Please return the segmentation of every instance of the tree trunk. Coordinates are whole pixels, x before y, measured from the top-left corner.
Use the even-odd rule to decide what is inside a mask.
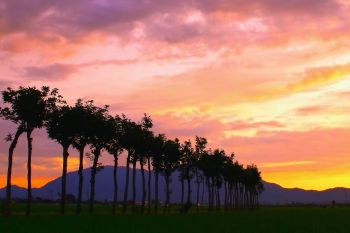
[[[63,146],[63,165],[62,172],[61,189],[61,214],[63,215],[65,214],[66,196],[66,179],[67,171],[68,157],[69,155],[68,150],[69,146]]]
[[[170,178],[167,174],[165,177],[166,189],[166,201],[165,203],[163,212],[164,214],[169,213],[169,209],[170,197]]]
[[[197,214],[199,211],[199,200],[200,196],[199,198],[200,192],[200,181],[198,176],[198,172],[196,172],[196,183],[197,187],[196,194],[196,202]]]
[[[224,181],[224,210],[228,210],[228,192],[227,183],[228,182]]]
[[[117,176],[118,160],[118,154],[115,154],[114,157],[114,168],[113,172],[114,188],[114,194],[113,205],[112,214],[115,215],[116,213],[116,208],[118,200],[118,187]]]
[[[98,160],[100,154],[100,150],[95,150],[93,154],[94,154],[94,158],[93,163],[91,174],[91,178],[90,185],[91,183],[90,192],[90,196],[89,211],[91,215],[94,211],[94,207],[95,189],[95,182],[97,170]]]
[[[221,207],[221,202],[220,193],[220,189],[218,186],[216,190],[217,202],[217,211],[220,211]]]
[[[192,201],[191,197],[192,193],[191,184],[191,179],[189,174],[188,173],[187,180],[187,204],[186,211],[187,213],[191,204],[191,199]]]
[[[31,178],[32,174],[31,169],[32,151],[32,140],[31,135],[33,131],[33,129],[27,129],[27,134],[26,132],[28,150],[27,153],[27,205],[26,214],[28,217],[31,213],[32,197],[32,191]]]
[[[154,208],[155,214],[158,214],[158,206],[159,200],[158,196],[159,192],[158,188],[159,178],[159,173],[157,170],[155,173],[155,201],[154,199],[155,203],[155,207]]]
[[[77,214],[79,215],[81,212],[82,194],[83,186],[83,167],[84,153],[85,145],[84,145],[79,148],[79,168],[78,172],[79,178],[78,190],[77,207]]]
[[[11,213],[11,189],[12,187],[11,182],[12,172],[13,156],[14,150],[18,142],[18,140],[22,133],[24,132],[22,126],[18,127],[14,137],[9,148],[8,163],[7,179],[6,194],[6,201],[4,210],[4,214],[6,215],[10,215]]]
[[[141,214],[144,214],[145,206],[147,192],[146,194],[146,187],[145,176],[143,164],[143,162],[140,158],[141,176],[142,174],[142,199]]]
[[[203,206],[204,204],[205,189],[205,185],[206,187],[205,182],[203,177],[202,182],[202,189],[201,198],[200,205]]]
[[[125,182],[124,197],[123,205],[123,209],[122,213],[125,214],[127,210],[128,199],[128,195],[129,179],[130,162],[130,152],[128,152],[128,154],[126,164],[126,169],[127,167],[126,173],[125,180],[126,178]]]
[[[209,211],[211,211],[211,203],[212,203],[211,201],[212,197],[211,197],[212,195],[210,182],[210,178],[207,178],[207,182],[208,196],[208,203]]]
[[[132,185],[132,212],[135,213],[136,207],[136,159],[134,159],[133,162],[133,168]]]
[[[215,200],[216,196],[214,191],[215,187],[214,177],[213,179],[212,177],[211,182],[211,187],[210,185],[211,193],[211,210],[214,210],[215,208]]]
[[[152,175],[151,166],[151,158],[149,157],[147,158],[148,162],[148,214],[152,213],[151,212],[151,200],[152,202],[151,197],[151,179]]]
[[[181,209],[180,209],[182,213],[182,211],[184,203],[184,181],[183,177],[180,177],[181,187],[181,204],[180,202],[181,206]]]

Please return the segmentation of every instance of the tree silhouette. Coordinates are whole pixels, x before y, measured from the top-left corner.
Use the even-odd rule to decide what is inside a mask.
[[[72,109],[74,116],[75,116],[72,123],[72,127],[74,127],[75,134],[74,136],[73,147],[78,150],[79,154],[79,165],[78,174],[79,178],[78,183],[77,211],[77,215],[81,213],[82,194],[83,184],[83,169],[84,169],[83,165],[85,149],[88,144],[91,137],[94,125],[92,123],[94,114],[100,109],[95,106],[93,100],[84,101],[79,98]]]
[[[165,143],[167,140],[164,134],[160,134],[152,138],[151,144],[150,148],[152,156],[152,163],[153,171],[155,175],[154,184],[154,189],[155,195],[154,204],[155,202],[154,210],[155,214],[158,214],[159,194],[159,188],[158,190],[159,184],[159,175],[162,171],[163,158],[164,154],[164,149]]]
[[[180,150],[182,161],[182,163],[185,167],[184,172],[185,170],[185,176],[184,176],[187,181],[187,199],[186,204],[184,207],[183,212],[186,213],[188,212],[192,204],[191,202],[192,190],[191,185],[191,181],[193,177],[192,171],[194,164],[194,150],[192,146],[192,144],[190,140],[184,142],[181,146],[181,150]]]
[[[181,208],[180,209],[180,213],[182,213],[184,208],[184,194],[186,174],[186,164],[184,162],[184,158],[183,160],[182,154],[180,154],[180,158],[179,161],[180,161],[179,165],[177,169],[179,173],[179,179],[181,186],[181,195],[180,204]]]
[[[94,114],[91,122],[94,126],[91,133],[90,143],[90,147],[92,154],[91,161],[92,159],[93,163],[91,170],[91,176],[90,185],[91,183],[90,191],[89,212],[92,213],[94,212],[95,189],[95,185],[97,170],[99,166],[99,158],[103,149],[107,149],[110,142],[113,138],[115,134],[114,126],[115,122],[114,118],[108,115],[108,106],[98,109]]]
[[[171,191],[170,186],[172,173],[176,170],[179,164],[180,154],[180,146],[179,139],[176,138],[175,140],[167,140],[164,145],[164,153],[162,159],[161,167],[162,173],[164,177],[166,186],[165,195],[166,193],[166,199],[163,211],[164,214],[168,212],[169,214],[170,210],[170,199]]]
[[[142,179],[142,198],[141,213],[143,214],[145,209],[146,195],[147,197],[145,178],[144,169],[144,165],[147,159],[149,162],[150,150],[150,140],[152,137],[152,132],[149,130],[153,127],[153,123],[151,117],[146,114],[144,114],[144,116],[141,121],[140,126],[140,130],[138,133],[136,141],[138,144],[136,148],[136,152],[138,155],[139,160],[140,164]],[[149,175],[148,179],[150,180],[150,163],[148,162]],[[149,181],[149,185],[150,187],[150,183]]]
[[[147,211],[149,215],[151,212],[152,193],[151,187],[152,177],[152,165],[151,167],[152,162],[151,161],[153,157],[153,145],[154,135],[152,131],[148,130],[146,130],[145,133],[145,141],[144,139],[146,146],[146,157],[147,161],[148,177],[148,185],[147,189],[148,193],[148,202]]]
[[[112,214],[115,215],[116,213],[116,208],[118,200],[118,187],[117,176],[118,162],[118,158],[123,151],[123,149],[120,142],[122,134],[122,130],[121,119],[118,115],[114,118],[113,125],[113,136],[112,136],[110,141],[107,146],[107,150],[112,156],[113,154],[114,161],[113,178],[114,192],[113,199]]]
[[[121,147],[127,151],[126,168],[125,185],[124,190],[123,207],[122,212],[124,215],[127,211],[128,198],[129,184],[129,180],[130,166],[131,160],[136,158],[136,149],[137,143],[136,145],[134,139],[137,135],[138,129],[140,126],[136,123],[127,118],[124,114],[120,117],[121,129],[121,134],[120,141]],[[134,166],[136,167],[136,161]]]
[[[200,186],[203,180],[203,177],[200,171],[199,166],[199,161],[201,157],[205,152],[206,154],[207,139],[205,138],[200,137],[196,136],[195,152],[192,157],[193,163],[193,170],[195,178],[195,182],[197,186],[196,191],[196,202],[197,212],[199,212],[199,198]]]
[[[244,171],[245,177],[244,175],[245,194],[245,198],[246,206],[249,208],[257,208],[259,204],[258,201],[258,196],[263,190],[262,179],[259,171],[255,164],[251,165],[248,165]]]
[[[75,131],[72,123],[74,123],[75,115],[70,107],[66,105],[53,110],[50,114],[50,116],[47,121],[46,125],[48,136],[52,139],[56,141],[62,146],[63,152],[62,178],[61,185],[61,201],[60,210],[61,214],[65,214],[66,198],[66,180],[68,161],[69,152],[68,151],[69,147],[73,144],[74,141]]]
[[[127,152],[126,167],[125,186],[124,190],[123,207],[122,212],[124,215],[127,211],[128,198],[129,182],[129,178],[130,166],[131,158],[135,156],[135,144],[133,139],[134,139],[137,134],[137,129],[139,126],[134,122],[129,119],[123,114],[120,118],[121,128],[122,128],[121,132],[120,143],[123,149],[124,148]]]
[[[0,112],[2,117],[13,122],[18,125],[18,127],[14,137],[8,138],[12,140],[9,151],[9,161],[8,172],[6,205],[5,210],[6,214],[10,214],[11,188],[11,181],[12,165],[13,153],[19,138],[24,131],[26,134],[28,148],[27,159],[27,205],[26,214],[30,216],[31,210],[32,197],[31,178],[32,142],[33,138],[31,136],[34,129],[43,127],[44,123],[51,108],[55,106],[56,102],[62,101],[57,89],[50,90],[50,88],[45,86],[40,89],[33,87],[20,87],[16,90],[9,88],[2,92],[4,103],[9,105],[9,106],[2,108]]]

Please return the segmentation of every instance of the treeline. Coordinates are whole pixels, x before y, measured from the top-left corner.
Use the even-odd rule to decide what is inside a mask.
[[[170,208],[172,175],[176,171],[180,172],[179,179],[181,183],[181,195],[180,212],[187,213],[193,205],[199,212],[200,200],[200,189],[207,189],[209,211],[224,209],[228,210],[232,209],[257,208],[259,204],[259,195],[263,189],[260,173],[255,164],[245,167],[237,162],[233,154],[227,155],[224,150],[207,148],[208,144],[207,139],[197,136],[194,143],[189,140],[181,142],[178,138],[170,139],[163,134],[156,134],[152,131],[153,123],[151,117],[145,114],[139,122],[135,122],[123,115],[109,115],[108,106],[97,107],[92,100],[88,101],[79,100],[72,106],[68,105],[57,89],[29,87],[20,87],[16,89],[8,88],[2,92],[3,105],[0,109],[1,117],[12,122],[17,125],[17,130],[5,138],[10,144],[8,156],[8,164],[6,194],[4,206],[4,214],[9,215],[11,211],[11,181],[13,156],[18,140],[23,133],[26,137],[28,149],[27,154],[27,188],[28,192],[26,213],[30,216],[32,199],[31,176],[32,144],[32,134],[35,129],[45,128],[49,138],[56,141],[62,148],[62,178],[60,212],[65,215],[66,199],[66,179],[69,154],[69,147],[77,150],[79,154],[79,181],[76,213],[80,214],[82,209],[83,169],[84,156],[88,155],[92,162],[90,184],[89,212],[94,213],[95,187],[95,181],[97,172],[101,167],[99,160],[102,151],[106,151],[113,156],[114,162],[113,180],[114,192],[112,214],[116,214],[118,201],[123,203],[121,213],[127,213],[129,207],[132,213],[136,211],[136,177],[136,167],[140,166],[142,177],[142,201],[139,207],[142,213],[168,213]],[[118,160],[122,153],[127,154],[124,194],[121,201],[117,194],[119,187],[117,182],[118,168]],[[159,179],[164,179],[166,185],[165,192],[166,199],[164,203],[159,202]],[[131,192],[132,199],[129,201],[129,179],[132,175]],[[224,199],[221,200],[220,190],[224,190]],[[192,192],[196,193],[195,200],[191,200]],[[154,190],[150,189],[154,181]],[[91,153],[85,153],[88,148]],[[185,195],[185,185],[187,192]]]

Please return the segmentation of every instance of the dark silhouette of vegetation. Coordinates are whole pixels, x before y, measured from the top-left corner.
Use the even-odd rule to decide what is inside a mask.
[[[121,119],[119,116],[115,116],[117,117],[111,119],[111,122],[113,126],[113,135],[110,141],[107,146],[107,151],[112,155],[114,160],[113,181],[114,190],[112,214],[115,215],[116,213],[116,208],[118,200],[118,186],[117,179],[118,159],[119,157],[123,151],[123,149],[119,140],[120,140],[122,133],[122,128]]]
[[[92,156],[90,158],[93,162],[91,170],[91,177],[90,183],[91,185],[90,192],[89,213],[93,213],[94,209],[95,189],[95,184],[96,176],[98,169],[101,165],[99,162],[99,158],[103,149],[108,149],[109,143],[113,137],[115,133],[114,126],[114,119],[108,115],[108,106],[103,107],[98,109],[94,114],[92,121],[92,125],[93,125],[91,134],[90,143],[90,148],[92,152]]]
[[[61,101],[61,97],[58,93],[57,89],[50,90],[50,88],[45,86],[40,89],[33,87],[20,87],[16,90],[9,88],[2,92],[3,102],[9,105],[0,109],[0,114],[4,119],[12,121],[18,126],[14,137],[10,136],[6,138],[11,142],[9,150],[7,185],[5,210],[5,214],[10,214],[11,192],[11,181],[12,167],[13,153],[19,138],[22,133],[26,133],[27,144],[28,148],[27,153],[27,205],[26,214],[30,215],[31,211],[32,195],[31,175],[32,147],[32,143],[33,139],[31,135],[34,129],[43,127],[45,122],[47,119],[49,111],[55,106],[56,102]]]
[[[172,174],[178,170],[181,184],[181,198],[180,213],[188,213],[194,204],[198,212],[203,203],[204,191],[207,190],[208,205],[209,211],[214,211],[238,209],[254,209],[259,207],[259,196],[263,189],[262,179],[258,168],[254,165],[249,165],[245,167],[237,162],[234,154],[227,155],[224,150],[207,148],[208,142],[206,138],[196,136],[194,145],[190,140],[169,139],[163,134],[156,134],[152,131],[153,123],[151,117],[145,114],[139,123],[127,118],[124,114],[113,116],[109,114],[108,106],[97,107],[92,100],[84,101],[80,99],[72,106],[66,104],[56,89],[50,90],[47,86],[40,89],[20,87],[18,90],[8,89],[2,92],[4,105],[0,110],[1,117],[16,124],[18,128],[12,137],[11,133],[7,138],[10,143],[8,160],[7,186],[6,191],[5,214],[10,214],[12,165],[14,150],[21,135],[26,132],[28,147],[28,201],[27,214],[30,214],[31,192],[31,175],[32,133],[34,129],[45,127],[49,137],[59,143],[62,148],[62,176],[60,212],[65,215],[67,198],[66,185],[69,151],[71,147],[78,151],[79,157],[77,208],[76,212],[80,215],[82,206],[83,166],[84,156],[86,148],[90,149],[91,153],[86,153],[88,158],[92,161],[90,182],[89,205],[89,213],[94,212],[96,174],[103,167],[99,160],[103,150],[113,156],[113,184],[114,190],[112,206],[112,213],[116,215],[118,199],[118,161],[121,154],[126,153],[126,171],[124,193],[121,212],[126,214],[130,201],[132,213],[136,212],[137,207],[136,198],[137,191],[136,182],[137,166],[140,166],[142,183],[141,192],[140,214],[153,212],[157,215],[162,204],[164,214],[170,213]],[[163,176],[165,183],[165,203],[160,203],[159,196],[159,176]],[[132,195],[129,201],[130,164],[132,167]],[[150,190],[152,182],[154,182],[154,190]]]
[[[159,188],[158,190],[159,182],[159,174],[161,173],[162,169],[162,164],[164,151],[164,147],[166,139],[165,135],[163,134],[159,134],[151,139],[151,145],[152,165],[155,176],[154,183],[154,191],[155,195],[154,202],[154,210],[155,214],[158,214],[159,196]]]
[[[66,180],[68,161],[69,152],[68,151],[69,147],[73,144],[74,140],[75,133],[74,128],[72,124],[75,116],[71,107],[66,105],[57,108],[50,113],[49,119],[46,125],[47,129],[48,136],[52,139],[58,142],[62,147],[63,152],[62,155],[63,162],[62,169],[62,174],[61,199],[61,203],[60,208],[61,214],[65,214],[66,198]]]
[[[171,188],[170,190],[171,179],[172,173],[177,169],[179,165],[180,155],[180,146],[179,139],[176,138],[175,140],[167,140],[164,144],[164,148],[163,155],[161,163],[161,171],[164,177],[166,186],[165,193],[166,199],[163,211],[164,214],[170,211],[170,206]]]
[[[79,166],[78,173],[79,177],[78,186],[77,209],[77,214],[81,214],[82,192],[84,179],[83,176],[83,168],[84,170],[83,164],[85,149],[89,143],[91,138],[92,130],[93,125],[92,124],[93,115],[98,109],[94,104],[92,100],[83,102],[85,101],[78,99],[75,105],[72,110],[74,115],[74,118],[72,123],[72,127],[74,127],[74,134],[73,147],[78,150],[79,154]]]

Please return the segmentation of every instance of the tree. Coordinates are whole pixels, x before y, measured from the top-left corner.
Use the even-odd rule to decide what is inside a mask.
[[[3,98],[3,102],[9,106],[2,108],[0,112],[2,117],[13,122],[18,125],[17,130],[13,138],[11,137],[7,137],[12,141],[10,146],[9,153],[8,179],[7,182],[7,194],[5,212],[10,213],[11,189],[11,181],[12,167],[13,153],[19,138],[21,134],[25,132],[28,146],[27,161],[27,205],[26,214],[30,216],[31,210],[32,195],[31,180],[31,171],[32,149],[32,142],[33,140],[31,136],[34,129],[43,127],[44,123],[51,108],[55,106],[57,102],[63,102],[59,94],[57,89],[50,90],[50,88],[45,86],[40,89],[33,87],[20,87],[16,90],[9,88],[2,92]]]
[[[91,170],[90,191],[89,212],[92,213],[94,212],[95,187],[96,176],[98,169],[100,165],[99,158],[103,149],[107,149],[110,142],[113,138],[115,133],[114,129],[115,119],[108,115],[108,106],[104,106],[103,108],[98,108],[98,111],[95,112],[92,119],[92,125],[94,125],[93,129],[91,132],[90,144],[90,148],[92,153],[91,159],[93,163]]]
[[[212,211],[215,203],[218,210],[221,204],[220,199],[219,191],[221,187],[222,183],[222,169],[224,160],[226,156],[224,151],[219,149],[213,150],[215,151],[210,150],[201,157],[199,163],[199,167],[203,173],[206,179],[207,186],[208,192],[208,196],[209,210]]]
[[[164,149],[165,143],[167,140],[165,135],[163,134],[159,134],[156,136],[152,138],[150,148],[152,156],[152,163],[153,171],[155,175],[154,186],[155,197],[154,204],[155,202],[154,210],[155,214],[158,214],[159,195],[159,188],[158,190],[159,184],[159,175],[162,171],[162,165],[164,153]]]
[[[146,159],[147,157],[148,175],[148,190],[147,188],[148,194],[148,205],[147,210],[148,208],[148,214],[152,213],[151,212],[152,193],[151,187],[152,177],[152,171],[151,162],[153,155],[153,149],[152,151],[154,137],[154,133],[148,130],[146,132],[145,139],[145,143],[147,148]]]
[[[46,125],[48,136],[52,139],[56,141],[62,146],[63,152],[63,159],[61,189],[61,201],[60,210],[61,214],[65,214],[66,196],[66,180],[68,161],[69,152],[68,151],[69,147],[73,144],[74,140],[75,133],[73,124],[75,116],[70,106],[65,105],[56,109],[51,112]]]
[[[227,210],[229,209],[229,187],[233,180],[232,174],[233,164],[234,155],[233,153],[229,156],[227,156],[223,158],[223,163],[221,173],[223,179],[224,193],[224,209]]]
[[[149,173],[148,181],[149,179],[148,186],[150,187],[151,172],[150,169],[150,141],[153,135],[151,131],[149,130],[153,127],[153,123],[151,117],[146,114],[144,114],[144,116],[141,121],[140,124],[139,131],[136,136],[138,137],[133,140],[135,140],[137,144],[136,149],[136,154],[138,155],[138,159],[140,163],[141,172],[142,178],[142,199],[141,212],[143,215],[145,208],[146,196],[147,196],[145,180],[144,165],[147,159],[148,163],[148,167]],[[150,194],[149,192],[149,196],[150,198]],[[134,181],[134,176],[133,179]]]
[[[186,204],[184,207],[183,212],[187,213],[192,205],[191,201],[192,191],[191,185],[191,181],[193,177],[192,173],[192,169],[194,164],[194,150],[192,146],[192,144],[190,140],[184,142],[181,146],[181,150],[180,150],[182,161],[183,166],[184,164],[184,168],[185,174],[184,172],[184,177],[187,181],[187,199]]]
[[[203,177],[199,169],[199,161],[202,156],[206,153],[207,139],[205,138],[200,137],[196,136],[195,153],[194,153],[192,158],[193,160],[193,170],[195,178],[195,182],[197,186],[196,193],[196,200],[197,212],[199,212],[199,200],[200,184],[202,183],[203,179]]]
[[[82,195],[83,183],[83,169],[84,152],[86,147],[89,143],[93,129],[94,125],[92,123],[94,114],[99,111],[99,108],[95,106],[92,100],[85,101],[78,99],[75,105],[72,109],[72,112],[75,116],[73,120],[72,127],[74,127],[75,134],[74,136],[73,147],[78,150],[79,154],[79,166],[78,173],[79,177],[78,186],[77,209],[77,214],[80,214],[81,210]]]
[[[166,200],[164,208],[163,213],[169,212],[170,210],[170,196],[171,192],[170,188],[171,178],[172,173],[176,170],[179,164],[180,154],[180,144],[178,139],[177,138],[174,140],[167,140],[164,145],[164,153],[162,159],[162,163],[161,167],[162,173],[165,179],[166,189]]]
[[[110,141],[107,146],[107,150],[112,156],[113,154],[114,161],[113,178],[114,192],[113,199],[112,214],[115,215],[116,213],[116,209],[118,198],[118,187],[117,176],[118,162],[118,158],[123,151],[123,149],[121,146],[120,140],[121,140],[122,131],[121,118],[117,115],[114,119],[113,126],[113,135]]]
[[[121,147],[125,149],[127,151],[126,168],[125,184],[124,193],[123,206],[122,213],[125,214],[127,210],[128,199],[129,181],[130,164],[131,160],[135,155],[136,157],[136,152],[135,147],[136,147],[134,139],[137,134],[137,129],[139,126],[134,122],[129,119],[123,114],[120,118],[121,128],[121,134],[120,141]]]
[[[177,169],[179,173],[179,177],[178,177],[181,184],[181,195],[180,204],[181,208],[180,209],[180,213],[182,213],[184,209],[184,196],[185,182],[186,176],[185,178],[186,168],[186,164],[184,164],[184,160],[182,156],[182,154],[180,154],[180,161],[179,165]]]
[[[259,194],[263,191],[263,185],[261,175],[256,165],[252,164],[254,165],[248,165],[244,171],[244,175],[245,195],[245,199],[246,207],[249,208],[257,208],[259,204],[258,203],[258,198]]]

